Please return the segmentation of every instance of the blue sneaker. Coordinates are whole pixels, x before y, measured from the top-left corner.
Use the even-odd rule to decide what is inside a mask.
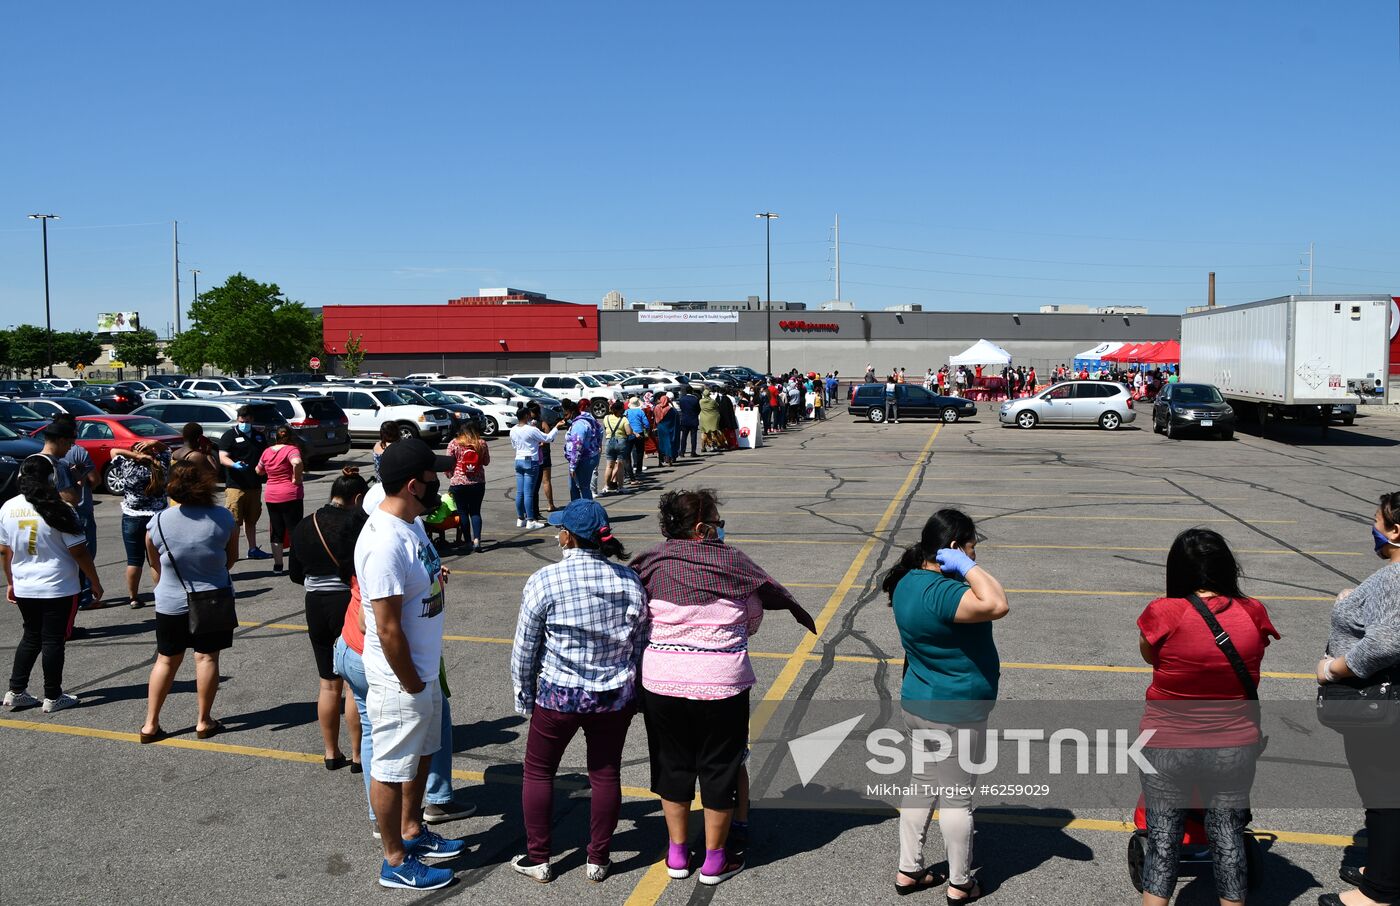
[[[441,860],[455,858],[466,850],[468,844],[462,839],[449,840],[431,830],[424,825],[420,825],[421,831],[417,837],[403,840],[403,845],[406,853],[419,859],[432,860]]]
[[[271,559],[272,555],[258,547],[253,547],[248,550],[247,559],[254,560],[262,560]]]
[[[381,872],[378,880],[380,885],[387,888],[396,888],[426,890],[438,889],[447,885],[453,881],[455,874],[449,869],[427,867],[413,855],[409,853],[401,865],[393,866],[386,860],[382,863]]]

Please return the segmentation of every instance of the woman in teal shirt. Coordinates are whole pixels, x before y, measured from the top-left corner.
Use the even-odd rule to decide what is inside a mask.
[[[905,655],[901,700],[907,728],[942,730],[954,740],[954,751],[924,772],[914,771],[911,784],[916,788],[971,789],[973,778],[958,765],[957,747],[967,742],[974,750],[974,759],[980,761],[986,716],[997,696],[1001,666],[990,623],[1007,615],[1009,607],[1003,586],[975,561],[976,529],[972,519],[956,509],[942,509],[932,515],[923,528],[919,543],[905,551],[899,563],[886,574],[882,588],[889,594]],[[973,824],[970,796],[955,795],[906,797],[899,810],[900,858],[895,890],[902,895],[940,885],[945,880],[924,865],[923,847],[933,808],[937,807],[949,865],[947,900],[953,903],[969,903],[983,894],[971,875]]]

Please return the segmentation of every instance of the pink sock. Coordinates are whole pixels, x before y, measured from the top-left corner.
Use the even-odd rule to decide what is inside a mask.
[[[686,868],[689,864],[690,856],[687,843],[677,843],[671,842],[669,846],[667,860],[668,867],[677,869]]]
[[[701,871],[703,874],[712,876],[720,874],[724,869],[726,863],[725,850],[722,848],[713,850],[707,848],[706,855]]]

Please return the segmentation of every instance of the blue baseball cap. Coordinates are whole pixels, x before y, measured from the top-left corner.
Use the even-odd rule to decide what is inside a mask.
[[[585,499],[578,499],[571,502],[564,508],[550,514],[548,518],[549,524],[565,528],[572,534],[588,542],[595,544],[611,536],[608,514],[602,505],[593,500]]]

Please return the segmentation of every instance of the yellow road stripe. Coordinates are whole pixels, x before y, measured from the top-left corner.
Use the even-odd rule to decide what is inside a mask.
[[[1097,545],[1050,545],[1028,544],[1004,544],[991,539],[988,543],[1000,549],[1014,550],[1104,551],[1117,552],[1143,552],[1166,553],[1170,548],[1162,547],[1140,547]],[[1297,552],[1283,548],[1257,549],[1243,549],[1235,548],[1235,554],[1334,556],[1364,556],[1360,551],[1305,551]]]

